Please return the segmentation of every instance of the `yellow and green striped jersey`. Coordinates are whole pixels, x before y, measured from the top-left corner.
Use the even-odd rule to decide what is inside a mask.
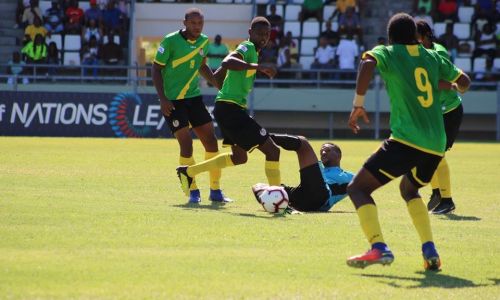
[[[164,67],[161,72],[163,80],[165,95],[169,100],[176,100],[195,97],[200,95],[199,80],[198,71],[207,52],[209,41],[207,35],[201,34],[196,41],[187,40],[180,32],[180,30],[169,34],[164,37],[159,46],[155,57],[154,62]]]
[[[444,114],[451,111],[458,107],[461,103],[461,99],[457,92],[453,90],[442,90],[440,95],[440,99],[442,106],[442,110]],[[437,43],[433,43],[433,49],[441,56],[449,60],[450,58],[447,49],[443,46]]]
[[[222,88],[218,93],[215,101],[225,101],[234,103],[245,108],[247,107],[247,100],[246,98],[251,90],[256,76],[256,69],[251,70],[246,70],[240,71],[228,70]],[[244,41],[234,50],[242,56],[244,61],[248,63],[258,63],[258,54],[254,44],[249,41]]]
[[[438,83],[440,79],[453,82],[461,75],[461,71],[448,60],[442,57],[432,50],[427,50],[421,45],[409,45],[396,44],[388,46],[378,46],[365,53],[375,58],[377,62],[377,68],[385,82],[391,105],[390,124],[393,139],[422,151],[442,156],[444,154],[446,138],[444,129]]]

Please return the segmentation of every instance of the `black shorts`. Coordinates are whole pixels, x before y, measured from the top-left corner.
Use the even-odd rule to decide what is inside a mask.
[[[407,175],[412,183],[419,187],[427,185],[430,181],[442,157],[434,154],[427,153],[393,140],[388,139],[383,142],[381,147],[366,161],[363,167],[366,169],[383,185],[396,178],[402,175]]]
[[[445,131],[446,133],[446,149],[447,151],[452,147],[457,136],[462,122],[463,114],[463,107],[461,103],[457,108],[443,115]]]
[[[203,101],[202,100],[202,96],[199,96],[191,98],[177,100],[173,100],[172,102],[175,108],[169,117],[163,115],[173,135],[177,130],[189,126],[194,128],[208,123],[213,121]]]
[[[329,199],[330,195],[325,183],[321,170],[318,163],[307,167],[300,170],[300,184],[296,187],[292,187],[283,185],[289,197],[289,205],[294,208],[300,211],[318,211]]]
[[[214,116],[220,129],[223,139],[223,145],[228,146],[232,146],[236,145],[248,152],[261,145],[267,140],[269,136],[266,130],[259,125],[254,119],[249,116],[245,109],[240,106],[230,102],[220,101],[215,102]]]

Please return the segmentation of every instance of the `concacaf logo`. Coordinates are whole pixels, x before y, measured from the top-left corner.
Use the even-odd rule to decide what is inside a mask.
[[[132,116],[136,105],[141,105],[142,101],[137,94],[127,93],[121,93],[116,95],[111,102],[108,113],[108,121],[117,137],[133,137],[138,138],[147,136],[151,130],[149,126],[134,126],[132,122]]]

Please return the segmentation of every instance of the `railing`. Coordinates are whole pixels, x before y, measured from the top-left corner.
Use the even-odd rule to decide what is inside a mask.
[[[20,76],[15,76],[11,90],[17,91],[20,79],[27,78],[33,83],[80,83],[85,84],[90,82],[108,84],[114,83],[128,85],[136,94],[140,86],[152,86],[151,67],[135,65],[107,66],[102,65],[94,66],[90,65],[70,66],[47,64],[27,64],[22,67],[30,71]],[[282,69],[277,77],[272,79],[258,77],[255,82],[255,87],[284,88],[334,88],[353,89],[355,85],[357,72],[352,70],[347,71],[336,69]],[[495,77],[497,81],[486,82],[472,81],[471,90],[487,90],[496,91],[497,106],[496,111],[496,140],[500,141],[500,80],[500,72],[486,72],[485,75]],[[381,100],[380,91],[384,88],[380,76],[376,75],[369,88],[375,91],[375,103],[374,138],[378,139],[380,135],[380,104]],[[1,72],[0,80],[5,83],[11,75]],[[253,115],[253,92],[249,98],[249,110]],[[98,77],[88,75],[97,68]],[[6,70],[9,65],[0,63],[0,69]],[[49,72],[56,72],[50,76]]]

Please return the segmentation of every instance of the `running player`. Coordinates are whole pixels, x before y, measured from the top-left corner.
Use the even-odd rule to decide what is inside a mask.
[[[202,32],[204,21],[203,13],[198,8],[191,8],[186,11],[184,22],[185,28],[178,31],[167,34],[160,44],[153,63],[152,76],[153,82],[160,100],[161,110],[172,133],[176,138],[180,146],[180,153],[179,164],[184,165],[192,165],[196,163],[193,157],[193,143],[190,131],[190,126],[205,148],[205,160],[219,155],[218,147],[211,116],[208,112],[203,102],[199,87],[199,73],[212,84],[219,88],[220,86],[215,79],[211,70],[206,64],[206,57],[209,39]],[[219,202],[227,202],[232,201],[224,196],[220,188],[220,182],[221,173],[220,169],[215,168],[210,171],[210,193],[209,200]],[[190,203],[197,203],[201,201],[200,192],[194,180],[188,193]]]
[[[458,134],[463,115],[463,108],[461,99],[456,90],[456,85],[446,82],[442,82],[440,88],[444,85],[447,90],[442,90],[439,98],[442,106],[444,125],[446,136],[446,151],[450,150]],[[434,174],[431,181],[432,193],[429,203],[427,205],[428,210],[435,214],[444,214],[452,212],[456,207],[452,199],[451,192],[451,186],[450,173],[446,157],[443,157]],[[441,45],[434,42],[435,39],[431,27],[423,20],[417,20],[417,34],[419,42],[427,49],[435,50],[439,55],[450,60],[447,49]]]
[[[326,143],[321,146],[320,153],[321,161],[318,161],[317,156],[306,138],[299,136],[276,134],[269,134],[276,144],[287,150],[296,151],[298,156],[300,172],[300,185],[293,187],[284,185],[285,191],[287,192],[289,200],[289,206],[300,211],[329,211],[334,205],[347,196],[346,190],[348,183],[353,179],[353,174],[345,171],[340,168],[340,161],[342,157],[341,149],[336,145],[332,143]],[[258,183],[253,186],[252,190],[258,202],[259,200],[259,195],[269,184]]]
[[[363,254],[348,258],[347,263],[350,267],[363,268],[372,264],[389,264],[393,262],[394,256],[385,243],[378,219],[378,212],[371,194],[377,189],[399,176],[403,176],[400,185],[400,192],[407,205],[408,211],[422,243],[422,250],[425,270],[439,270],[441,262],[433,241],[432,233],[427,209],[418,192],[419,188],[428,184],[445,151],[446,139],[438,90],[439,80],[456,82],[458,90],[465,92],[471,83],[468,76],[455,67],[450,61],[441,57],[434,51],[427,50],[416,40],[416,24],[410,15],[401,12],[390,19],[387,28],[390,46],[378,46],[364,54],[359,68],[353,107],[348,124],[355,134],[360,130],[357,121],[361,116],[368,123],[368,118],[364,106],[364,97],[376,66],[385,82],[391,103],[390,124],[392,135],[382,145],[365,163],[348,187],[348,193],[356,209],[363,231],[371,246],[371,250]]]
[[[247,97],[253,85],[257,70],[272,78],[276,73],[276,68],[258,63],[258,51],[267,44],[270,34],[270,23],[265,17],[256,17],[252,20],[249,32],[249,40],[240,43],[236,50],[229,55],[223,60],[221,68],[217,72],[217,76],[227,70],[223,85],[216,98],[214,115],[224,139],[222,144],[232,147],[232,153],[225,153],[195,165],[178,167],[177,171],[183,191],[187,192],[192,183],[192,178],[200,173],[220,168],[242,164],[246,162],[248,157],[247,153],[257,148],[264,153],[266,158],[265,167],[265,173],[270,185],[279,185],[281,182],[279,166],[279,160],[280,150],[274,143],[265,129],[247,114]]]

